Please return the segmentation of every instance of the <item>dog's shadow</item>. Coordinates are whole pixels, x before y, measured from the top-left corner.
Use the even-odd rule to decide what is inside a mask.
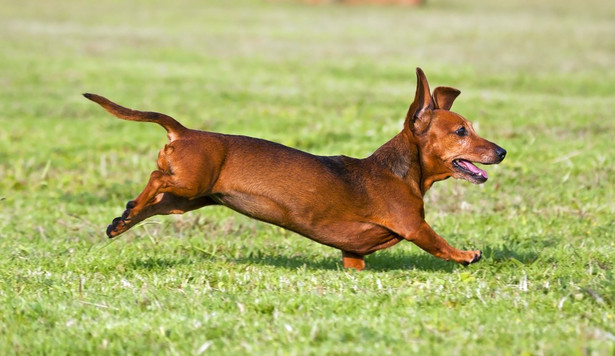
[[[413,270],[451,273],[456,270],[464,267],[456,263],[442,260],[421,251],[411,252],[407,250],[398,251],[392,250],[385,250],[366,256],[366,270],[377,272],[402,271],[409,271]],[[329,255],[321,255],[317,257],[301,255],[288,256],[290,255],[256,252],[230,260],[237,264],[250,265],[265,265],[292,270],[304,269],[311,270],[343,270],[341,259],[341,253],[336,257]],[[493,264],[507,263],[512,261],[516,264],[525,265],[531,264],[538,259],[539,253],[531,251],[517,251],[506,248],[495,248],[487,247],[483,249],[483,258]],[[169,268],[181,265],[198,263],[190,259],[171,259],[156,257],[148,257],[131,261],[130,266],[134,269],[144,269],[148,270]]]
[[[514,261],[519,264],[524,265],[528,265],[533,263],[538,260],[540,255],[538,251],[533,250],[529,251],[526,249],[512,249],[505,246],[500,248],[487,247],[483,249],[483,255],[495,263],[499,263],[509,261]]]
[[[135,270],[148,270],[146,271],[163,270],[183,266],[192,265],[197,263],[191,259],[185,258],[170,258],[155,256],[151,256],[149,257],[143,257],[137,258],[127,261],[127,265],[130,269]]]
[[[413,254],[385,251],[380,251],[372,255],[366,256],[366,270],[371,271],[380,272],[400,270],[413,270],[434,271],[451,272],[457,268],[456,264],[441,260],[425,253],[419,254]],[[303,268],[310,270],[343,270],[341,252],[339,257],[325,256],[315,258],[311,258],[306,256],[268,255],[259,254],[242,257],[235,259],[235,263],[258,265],[268,265],[287,269],[291,270]]]
[[[378,272],[415,270],[422,271],[443,272],[450,273],[460,268],[464,268],[463,266],[453,262],[443,260],[421,251],[414,252],[385,250],[366,256],[366,270]],[[305,256],[296,256],[265,254],[258,254],[252,255],[235,259],[236,264],[268,265],[292,270],[302,268],[310,270],[342,270],[341,253],[339,257],[324,256],[317,258],[312,258]],[[516,251],[505,248],[497,248],[487,247],[483,249],[483,258],[497,264],[507,262],[512,260],[521,265],[531,264],[538,259],[538,252]]]

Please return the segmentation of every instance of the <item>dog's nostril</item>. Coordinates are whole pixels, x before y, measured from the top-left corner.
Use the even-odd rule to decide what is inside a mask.
[[[507,153],[508,152],[504,149],[500,147],[499,146],[496,150],[496,153],[501,160],[503,160],[505,157]]]

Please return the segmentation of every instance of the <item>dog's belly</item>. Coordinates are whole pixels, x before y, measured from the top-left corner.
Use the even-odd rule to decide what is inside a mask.
[[[309,237],[316,241],[348,252],[352,252],[359,255],[367,255],[379,250],[392,246],[403,240],[401,237],[378,225],[370,223],[354,222],[339,222],[338,224],[334,223],[328,226],[336,227],[333,229],[328,229],[320,239]]]
[[[212,197],[215,201],[247,216],[288,229],[323,244],[362,255],[369,254],[378,250],[392,246],[402,240],[400,236],[377,224],[369,221],[365,217],[349,215],[341,216],[335,213],[336,206],[328,206],[324,204],[311,207],[297,206],[286,206],[277,201],[264,196],[237,194],[217,194]]]

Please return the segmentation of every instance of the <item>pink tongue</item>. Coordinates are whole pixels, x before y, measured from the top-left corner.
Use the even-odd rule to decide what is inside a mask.
[[[487,172],[477,167],[472,163],[468,161],[464,160],[457,160],[458,164],[466,169],[476,175],[479,175],[485,178],[488,178]]]

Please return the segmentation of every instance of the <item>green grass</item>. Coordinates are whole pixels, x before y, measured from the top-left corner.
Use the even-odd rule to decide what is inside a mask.
[[[310,6],[295,2],[220,1],[4,1],[0,18],[0,354],[214,354],[319,355],[323,354],[546,355],[612,355],[615,351],[615,279],[614,275],[615,151],[613,145],[615,102],[615,6],[610,1],[486,1],[429,0],[424,8],[356,6]],[[491,178],[483,187],[455,180],[438,183],[427,193],[427,221],[454,246],[483,249],[484,260],[467,268],[438,260],[406,242],[367,257],[368,270],[358,273],[341,269],[340,252],[272,226],[256,222],[218,206],[180,216],[154,217],[112,242],[103,235],[106,226],[143,187],[166,135],[158,126],[115,120],[79,94],[94,91],[128,106],[171,114],[190,127],[266,138],[319,154],[368,155],[400,130],[403,116],[414,93],[416,65],[423,67],[432,85],[450,85],[463,90],[453,109],[473,121],[481,134],[509,150],[503,165],[487,168]]]

